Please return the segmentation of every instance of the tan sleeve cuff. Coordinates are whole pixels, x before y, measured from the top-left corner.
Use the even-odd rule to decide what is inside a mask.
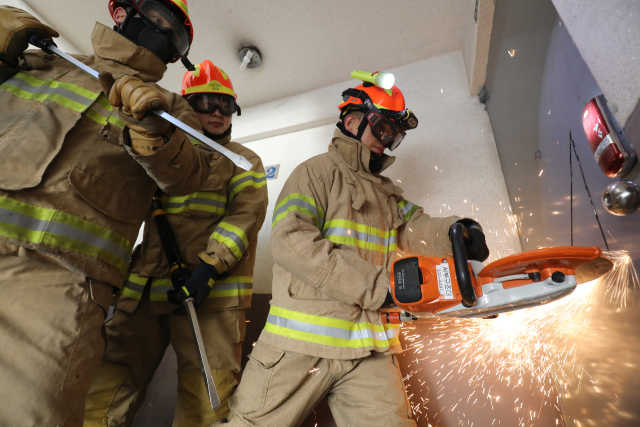
[[[200,260],[206,263],[214,266],[218,272],[220,274],[225,273],[226,269],[225,265],[216,258],[212,257],[205,252],[201,252],[198,256]]]

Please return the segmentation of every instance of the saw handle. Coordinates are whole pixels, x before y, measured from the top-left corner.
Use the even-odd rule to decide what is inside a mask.
[[[474,291],[472,282],[465,248],[464,235],[465,230],[463,224],[456,223],[451,226],[451,239],[455,271],[458,285],[462,299],[463,306],[468,307],[474,307],[477,303],[477,299]]]

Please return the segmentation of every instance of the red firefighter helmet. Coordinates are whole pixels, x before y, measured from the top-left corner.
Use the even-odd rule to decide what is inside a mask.
[[[118,7],[131,6],[142,16],[149,22],[160,30],[165,31],[170,27],[173,31],[173,42],[178,53],[181,58],[186,58],[193,40],[194,30],[188,14],[187,0],[109,0],[108,6],[110,14],[115,22],[114,13]]]

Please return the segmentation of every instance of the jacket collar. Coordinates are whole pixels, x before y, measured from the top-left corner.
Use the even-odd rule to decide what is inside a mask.
[[[382,169],[373,175],[369,169],[369,164],[371,156],[371,152],[369,148],[356,139],[347,136],[338,129],[336,129],[331,143],[329,149],[330,152],[334,152],[348,164],[350,168],[356,171],[361,170],[372,175],[377,176],[394,163],[395,157],[382,154]]]
[[[149,82],[156,82],[160,80],[168,67],[154,54],[149,50],[143,47],[137,45],[115,31],[102,24],[97,22],[92,35],[91,39],[97,61],[105,60],[105,62],[114,61],[127,67],[130,70],[124,70],[120,67],[116,68],[104,63],[101,71],[107,71],[112,72],[114,78],[118,78],[125,74],[129,74],[139,78],[144,81]]]
[[[215,138],[210,138],[212,139],[219,144],[223,146],[224,146],[231,141],[231,134],[229,134],[224,136]]]

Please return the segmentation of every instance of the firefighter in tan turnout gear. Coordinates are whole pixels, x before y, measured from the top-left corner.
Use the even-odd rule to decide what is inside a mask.
[[[107,324],[107,350],[87,400],[84,426],[130,426],[137,411],[144,399],[146,389],[169,344],[173,345],[178,361],[178,400],[173,426],[206,426],[228,415],[228,399],[236,384],[234,376],[240,373],[241,344],[245,330],[244,310],[250,306],[257,236],[265,217],[267,202],[266,178],[261,160],[254,152],[231,140],[231,117],[234,112],[240,113],[231,81],[222,70],[206,60],[184,76],[182,93],[196,112],[206,135],[230,150],[247,158],[254,165],[250,171],[239,169],[230,161],[216,154],[209,178],[199,191],[185,197],[162,196],[162,201],[181,253],[193,274],[183,289],[175,291],[170,280],[170,272],[153,219],[150,214],[146,219],[142,245],[134,251],[131,267],[113,317]],[[211,410],[187,316],[174,314],[176,306],[170,302],[181,302],[188,295],[194,296],[209,362],[222,406],[215,411]]]
[[[390,270],[396,248],[417,254],[441,256],[452,252],[448,231],[458,217],[432,218],[419,207],[403,198],[401,189],[381,174],[395,159],[382,153],[387,148],[395,150],[407,131],[417,126],[417,119],[405,106],[403,95],[397,87],[385,90],[366,82],[343,93],[344,102],[340,104],[341,118],[327,153],[314,157],[297,167],[284,185],[273,214],[272,251],[275,262],[271,306],[266,326],[254,348],[237,390],[230,400],[230,417],[215,426],[298,426],[325,394],[338,426],[414,426],[397,362],[393,354],[401,351],[398,325],[382,324],[379,309],[389,301]],[[477,258],[476,252],[485,250],[484,236],[474,221],[462,220],[474,229],[474,243],[467,249]]]
[[[155,84],[164,74],[167,62],[186,56],[193,36],[184,1],[146,1],[134,8],[125,1],[120,5],[109,3],[117,24],[115,31],[97,22],[92,37],[94,55],[75,58],[102,72],[100,81],[63,59],[39,50],[25,51],[32,33],[56,38],[57,32],[18,8],[0,6],[0,233],[0,426],[82,426],[85,397],[104,351],[103,323],[115,289],[122,287],[129,263],[132,247],[157,187],[173,195],[188,194],[200,188],[210,174],[211,154],[194,147],[184,133],[145,112],[158,107],[198,129],[198,119],[185,100]]]

